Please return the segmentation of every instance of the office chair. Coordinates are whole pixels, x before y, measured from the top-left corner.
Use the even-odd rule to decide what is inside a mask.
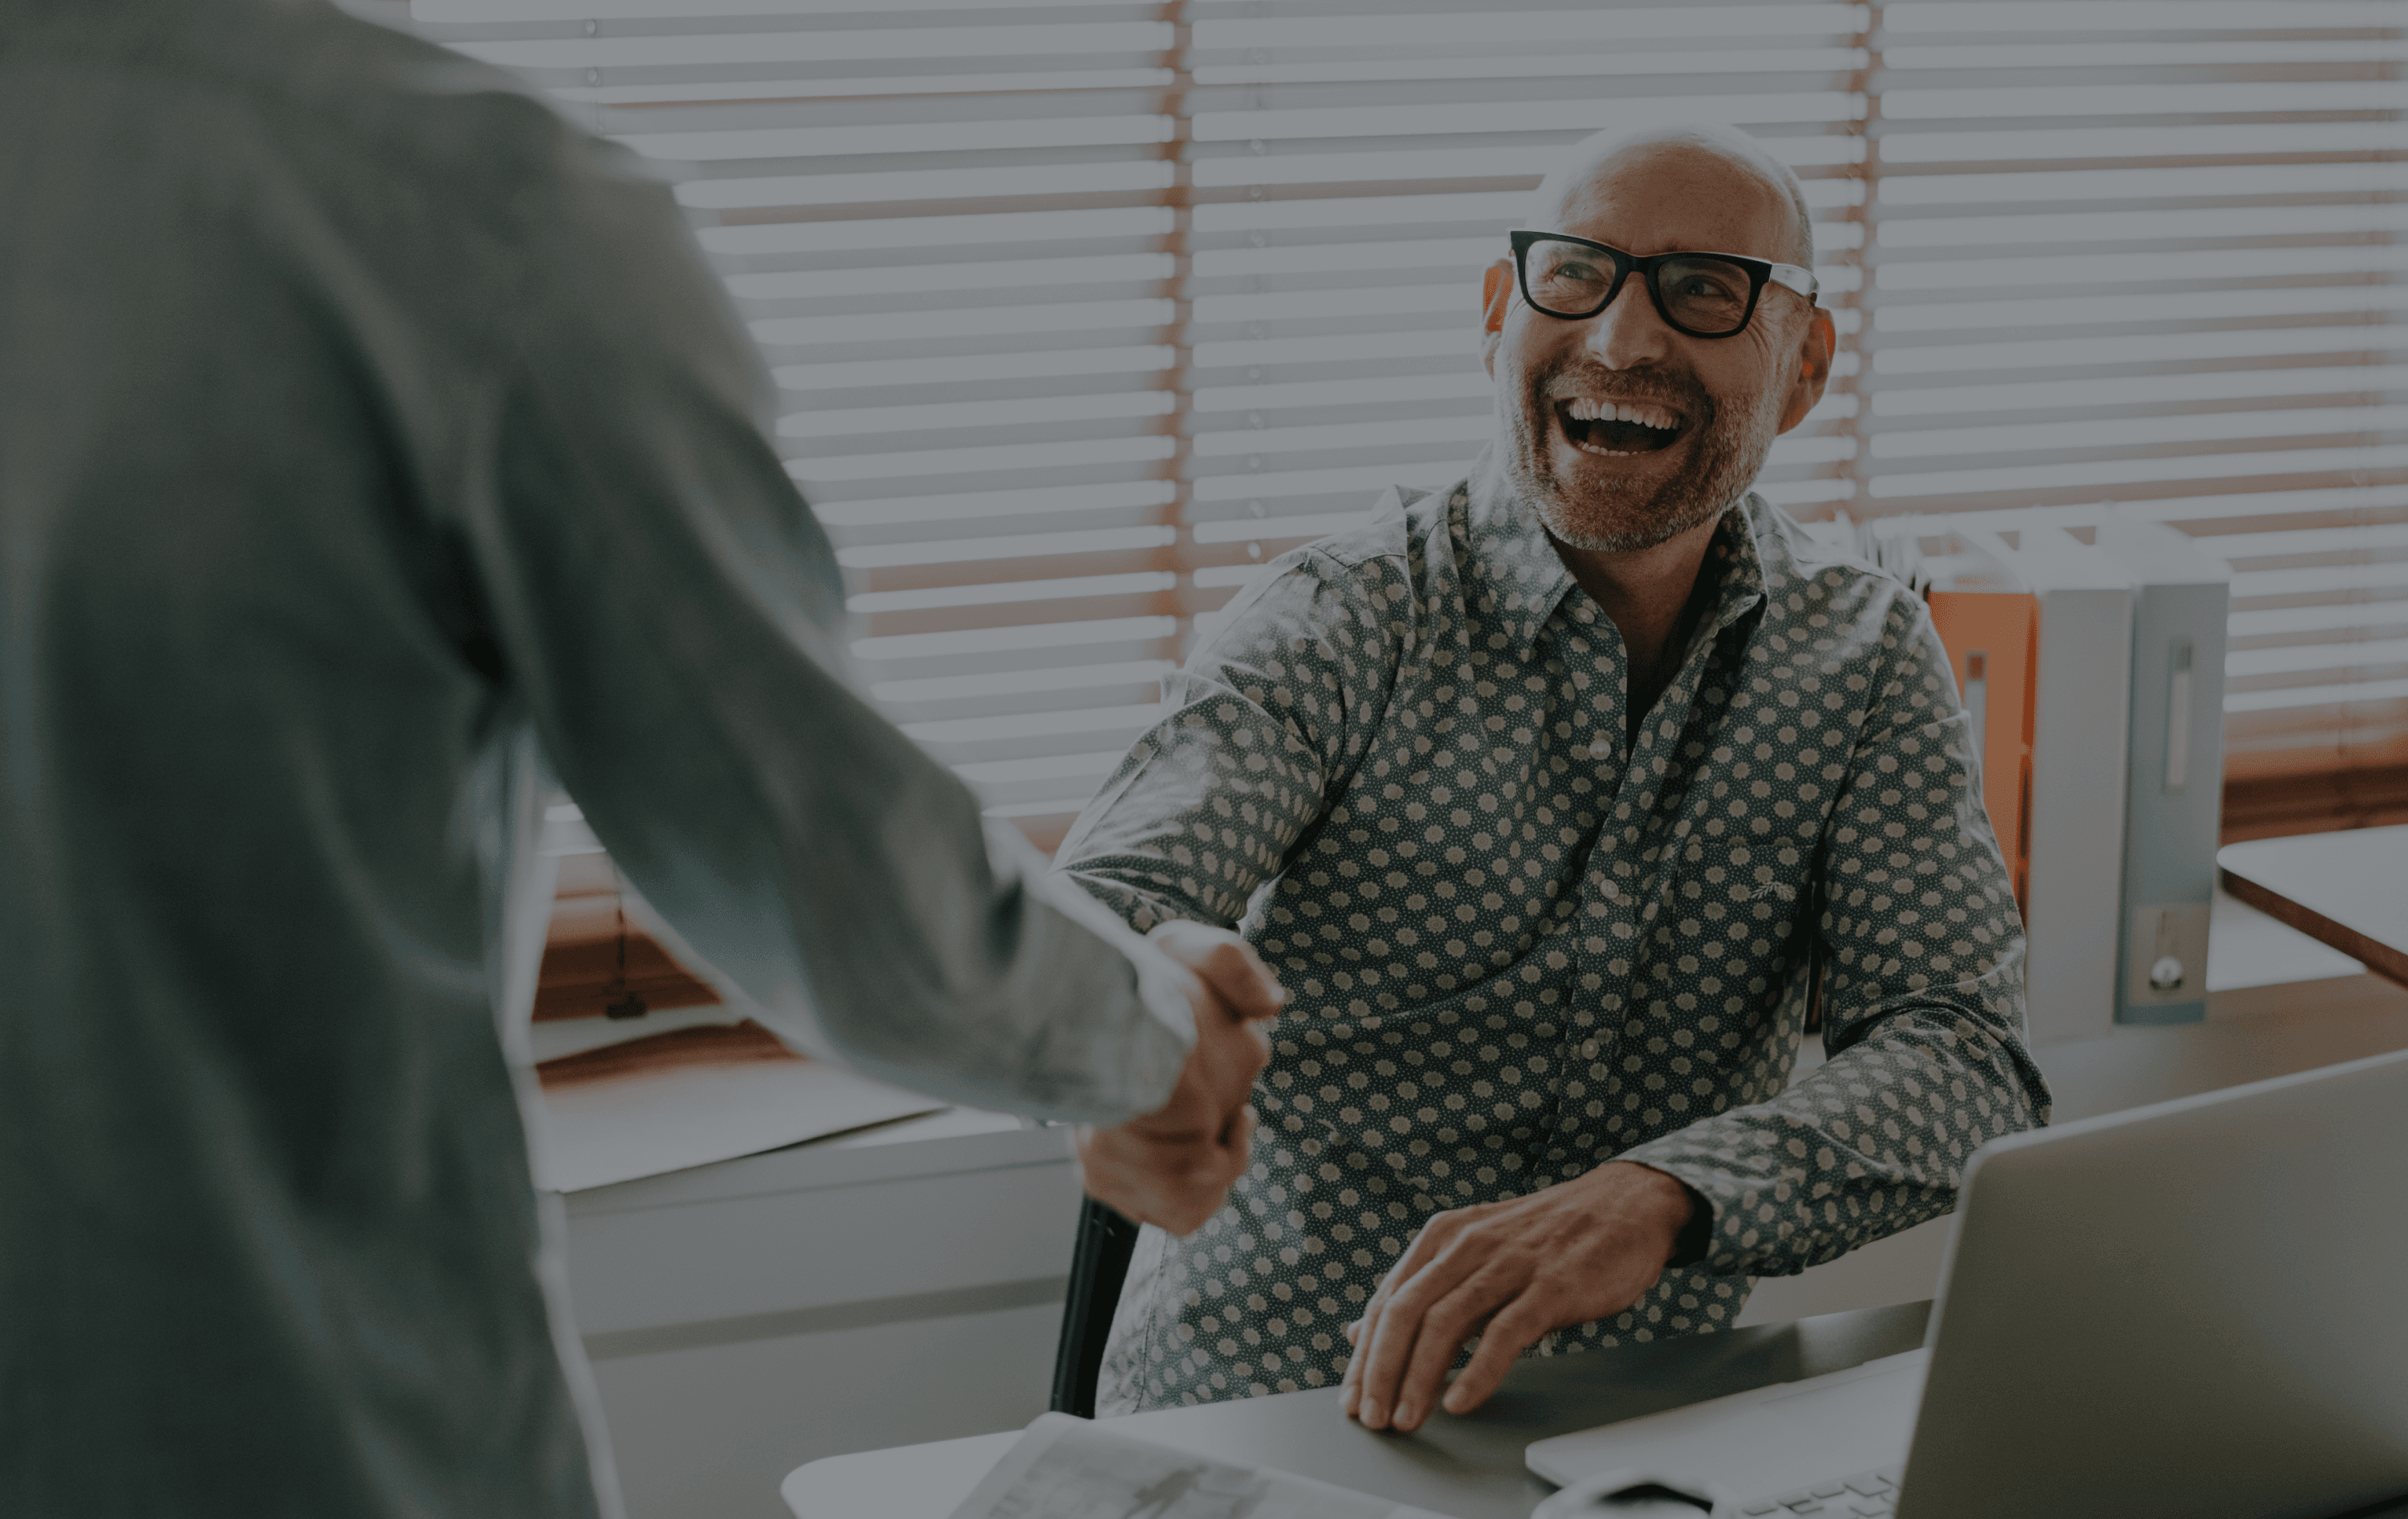
[[[1082,1198],[1060,1334],[1051,1403],[1051,1411],[1090,1419],[1094,1418],[1100,1363],[1120,1293],[1133,1255],[1140,1226],[1094,1198]]]

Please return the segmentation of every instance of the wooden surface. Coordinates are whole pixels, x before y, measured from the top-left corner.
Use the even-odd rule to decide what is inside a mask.
[[[603,1016],[609,1005],[633,993],[652,1010],[718,1005],[719,994],[675,960],[624,910],[623,882],[580,820],[571,824],[583,850],[562,854],[532,1017],[537,1023]]]
[[[2235,897],[2364,963],[2370,970],[2408,987],[2408,824],[2255,840],[2224,846],[2217,855],[2226,889]]]
[[[730,1025],[708,1025],[640,1037],[540,1062],[535,1068],[540,1082],[547,1091],[681,1069],[759,1064],[801,1064],[802,1060],[759,1024],[748,1019]]]
[[[2221,809],[2221,842],[2229,843],[2270,838],[2408,824],[2408,764],[2367,766],[2295,774],[2236,775],[2229,758]]]
[[[1915,1302],[1690,1338],[1516,1362],[1484,1406],[1460,1419],[1438,1409],[1414,1435],[1366,1430],[1344,1415],[1338,1387],[1135,1414],[1109,1421],[1118,1431],[1233,1462],[1273,1467],[1466,1519],[1522,1519],[1555,1488],[1525,1468],[1522,1452],[1532,1441],[1749,1388],[1837,1371],[1921,1345],[1930,1304]],[[797,1519],[945,1519],[1019,1435],[1007,1432],[827,1458],[797,1468],[781,1487]]]

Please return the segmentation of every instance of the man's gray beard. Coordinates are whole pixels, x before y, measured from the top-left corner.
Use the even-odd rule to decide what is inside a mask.
[[[1517,495],[1537,513],[1552,536],[1570,547],[1594,552],[1627,552],[1652,548],[1719,517],[1753,485],[1776,432],[1761,419],[1721,412],[1698,437],[1695,466],[1667,480],[1641,500],[1592,497],[1576,503],[1554,479],[1549,455],[1550,425],[1532,431],[1533,419],[1552,425],[1552,408],[1535,387],[1520,408],[1506,409],[1503,473]]]

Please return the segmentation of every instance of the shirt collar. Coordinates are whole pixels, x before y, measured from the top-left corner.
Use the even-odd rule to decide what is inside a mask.
[[[1463,496],[1469,557],[1466,595],[1477,614],[1508,636],[1518,663],[1530,661],[1541,631],[1568,595],[1578,597],[1574,608],[1598,615],[1557,553],[1536,512],[1523,503],[1505,482],[1491,448],[1484,449],[1455,494]],[[1713,638],[1765,598],[1766,580],[1759,537],[1770,529],[1770,505],[1751,491],[1724,513],[1709,548],[1705,570],[1717,575],[1713,608],[1700,624],[1700,636]]]
[[[1468,559],[1465,593],[1474,613],[1511,640],[1518,662],[1527,662],[1540,632],[1568,594],[1584,596],[1556,552],[1537,514],[1518,498],[1497,468],[1493,447],[1483,451],[1459,492],[1468,492],[1465,511]]]

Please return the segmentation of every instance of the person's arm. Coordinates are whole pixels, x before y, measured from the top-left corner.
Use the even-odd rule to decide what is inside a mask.
[[[661,187],[643,182],[609,150],[562,132],[558,173],[531,176],[510,233],[524,269],[517,297],[491,313],[496,380],[455,480],[435,480],[492,640],[497,703],[523,703],[554,769],[627,877],[689,944],[756,1002],[777,1033],[800,1049],[947,1100],[1057,1119],[1111,1122],[1158,1110],[1172,1094],[1194,1038],[1190,975],[1095,905],[1041,880],[1032,853],[983,824],[969,792],[870,708],[843,675],[841,588],[830,547],[767,439],[767,379]]]
[[[1141,930],[1182,919],[1229,928],[1240,920],[1253,896],[1318,825],[1351,773],[1395,680],[1375,605],[1366,592],[1398,572],[1381,561],[1344,568],[1308,551],[1253,583],[1229,609],[1222,629],[1166,681],[1166,716],[1140,738],[1078,819],[1057,853],[1055,869]]]
[[[2023,932],[2001,857],[1980,800],[1967,720],[1957,703],[1947,656],[1920,605],[1901,598],[1885,630],[1892,652],[1873,711],[1841,781],[1822,864],[1815,936],[1826,976],[1822,1001],[1827,1063],[1770,1101],[1707,1118],[1618,1155],[1681,1180],[1713,1213],[1710,1222],[1690,1221],[1698,1263],[1724,1274],[1789,1275],[1953,1209],[1965,1161],[1983,1141],[2046,1123],[2050,1095],[2025,1045]]]

